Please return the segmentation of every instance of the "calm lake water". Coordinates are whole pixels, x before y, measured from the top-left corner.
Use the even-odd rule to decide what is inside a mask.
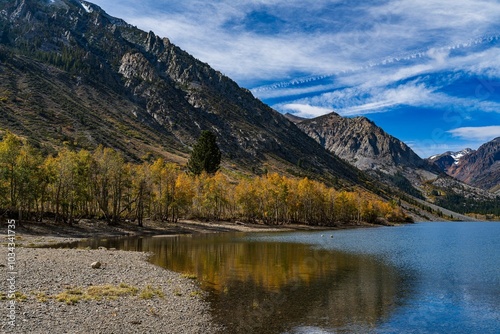
[[[147,237],[88,241],[77,246],[103,246],[121,249],[154,252],[151,262],[174,271],[195,274],[208,292],[214,318],[227,327],[227,333],[477,333],[500,333],[500,223],[422,223],[412,225],[338,231],[241,234],[220,234],[167,237]]]

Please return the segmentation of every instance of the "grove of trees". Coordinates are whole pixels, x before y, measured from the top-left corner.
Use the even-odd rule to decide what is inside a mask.
[[[176,222],[180,218],[190,218],[210,220],[238,220],[272,224],[283,224],[296,223],[330,225],[341,223],[364,221],[374,223],[383,218],[389,221],[405,221],[405,215],[396,203],[389,203],[361,191],[338,191],[322,183],[305,178],[292,178],[273,173],[257,177],[242,177],[238,179],[230,179],[220,171],[193,173],[188,173],[179,165],[159,159],[153,162],[129,163],[115,150],[100,146],[92,152],[81,150],[77,152],[64,148],[55,156],[44,157],[36,150],[15,135],[7,132],[0,143],[0,214],[8,214],[22,220],[40,220],[48,218],[71,225],[82,218],[104,219],[110,224],[116,224],[125,219],[136,221],[141,227],[145,219]]]

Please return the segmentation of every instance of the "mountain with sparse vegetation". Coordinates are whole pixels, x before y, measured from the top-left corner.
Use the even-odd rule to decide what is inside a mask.
[[[467,184],[485,189],[495,193],[500,193],[500,136],[482,145],[476,150],[466,149],[459,152],[449,152],[429,158],[429,160],[440,167],[442,171]]]
[[[495,159],[496,146],[490,143],[485,149],[479,149],[481,157],[472,167],[469,161],[476,161],[476,155],[472,150],[435,156],[433,160],[420,158],[412,149],[403,142],[387,133],[373,122],[365,117],[346,118],[333,112],[325,115],[310,119],[305,119],[289,114],[285,116],[327,150],[367,173],[373,177],[416,198],[432,202],[461,213],[476,213],[498,212],[495,195],[487,191],[499,180],[495,173],[495,169],[499,166]],[[473,179],[472,175],[476,175],[477,179],[489,180],[488,187],[484,187],[480,182],[468,182]],[[448,169],[443,169],[441,165],[446,165]]]
[[[337,190],[355,191],[387,201],[405,201],[407,210],[423,209],[411,198],[420,197],[404,174],[392,174],[394,187],[381,184],[379,175],[369,175],[352,165],[338,152],[325,150],[322,144],[302,131],[294,122],[301,126],[310,120],[288,119],[254,97],[249,90],[239,87],[234,81],[172,44],[169,39],[139,29],[107,14],[98,6],[82,0],[0,0],[0,136],[3,140],[12,134],[26,145],[25,157],[63,159],[61,169],[73,158],[88,161],[90,153],[97,154],[93,161],[114,161],[124,166],[128,163],[145,167],[136,171],[144,179],[137,179],[137,201],[126,202],[125,209],[146,212],[144,192],[149,181],[147,164],[161,160],[185,167],[200,135],[206,131],[213,133],[221,154],[221,169],[233,181],[248,177],[263,177],[277,171],[284,177],[297,177],[318,180]],[[122,215],[118,210],[124,199],[120,197],[109,202],[99,198],[100,191],[97,184],[86,190],[98,197],[90,200],[83,191],[74,201],[92,202],[92,210],[101,212],[108,220],[116,222]],[[53,208],[61,215],[73,217],[72,203],[62,207],[55,203]],[[406,155],[400,157],[417,165],[422,162],[401,146]],[[19,205],[14,188],[6,203]],[[31,213],[33,203],[25,203]],[[40,198],[31,198],[39,206]],[[318,198],[327,194],[326,190]]]
[[[359,183],[359,171],[324,150],[283,116],[254,97],[249,90],[239,87],[234,81],[180,49],[167,39],[140,30],[119,19],[107,15],[101,8],[86,1],[68,0],[21,0],[17,1],[0,1],[0,27],[2,32],[0,40],[0,128],[28,138],[32,145],[52,154],[62,147],[93,149],[100,144],[116,149],[124,154],[128,160],[138,161],[159,157],[185,164],[196,140],[204,129],[215,133],[222,155],[223,167],[261,174],[273,170],[299,175],[320,175],[326,180],[346,185]]]

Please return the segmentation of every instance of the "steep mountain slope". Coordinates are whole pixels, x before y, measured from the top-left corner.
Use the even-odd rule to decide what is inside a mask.
[[[484,144],[475,151],[472,151],[460,158],[459,162],[450,166],[445,170],[448,174],[468,184],[488,190],[498,191],[500,186],[500,137]]]
[[[171,43],[168,39],[144,32],[120,20],[109,16],[98,7],[88,2],[76,0],[17,0],[0,2],[0,105],[1,111],[0,128],[26,137],[36,145],[50,151],[63,145],[90,148],[102,144],[119,149],[131,159],[144,159],[150,156],[167,156],[170,160],[184,161],[192,145],[202,130],[208,129],[216,133],[226,166],[256,171],[275,168],[301,174],[310,173],[350,184],[359,182],[359,171],[330,154],[283,116],[253,97],[251,93],[206,64],[197,60]]]

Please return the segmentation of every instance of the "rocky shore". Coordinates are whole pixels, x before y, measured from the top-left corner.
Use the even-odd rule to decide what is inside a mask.
[[[212,233],[235,231],[251,232],[314,229],[308,226],[270,226],[223,222],[211,223],[192,221],[184,221],[177,224],[171,224],[148,222],[144,228],[127,222],[117,226],[109,226],[105,222],[81,220],[78,225],[70,226],[50,222],[17,224],[15,244],[15,275],[10,274],[7,259],[9,251],[7,236],[1,242],[0,257],[5,260],[0,265],[0,299],[2,303],[1,332],[12,333],[179,333],[215,333],[224,331],[211,318],[208,305],[203,298],[205,294],[192,277],[160,268],[148,262],[146,253],[111,250],[37,248],[33,247],[77,240],[94,236],[111,237],[133,235],[154,235]],[[12,281],[15,288],[14,328],[8,317],[11,312],[8,308],[12,301],[9,291]],[[2,225],[3,230],[7,232],[7,226]]]
[[[196,282],[179,274],[155,266],[147,262],[147,253],[101,250],[55,249],[27,248],[21,247],[16,250],[16,297],[15,328],[10,325],[7,316],[7,309],[3,307],[2,332],[23,333],[194,333],[217,333],[217,328],[211,321],[207,305],[203,300],[203,292],[197,287]],[[6,268],[1,268],[2,291],[8,291],[6,272]],[[91,268],[93,262],[100,262],[100,268]],[[6,258],[6,248],[2,246],[2,259]],[[7,305],[8,301],[4,293],[2,304]]]
[[[10,274],[7,261],[8,248],[6,236],[2,242],[0,257],[4,259],[0,265],[0,297],[2,305],[0,332],[11,333],[214,333],[221,329],[211,321],[208,304],[202,299],[205,293],[198,287],[197,282],[180,274],[163,269],[147,262],[147,253],[103,249],[97,250],[31,248],[30,247],[75,240],[96,235],[110,236],[142,234],[190,233],[179,226],[153,227],[138,229],[131,225],[112,227],[104,225],[96,227],[97,222],[83,222],[74,228],[50,223],[29,223],[18,227],[15,245],[15,275]],[[9,289],[15,285],[14,313],[10,309]],[[15,315],[15,327],[11,326],[9,315]]]

